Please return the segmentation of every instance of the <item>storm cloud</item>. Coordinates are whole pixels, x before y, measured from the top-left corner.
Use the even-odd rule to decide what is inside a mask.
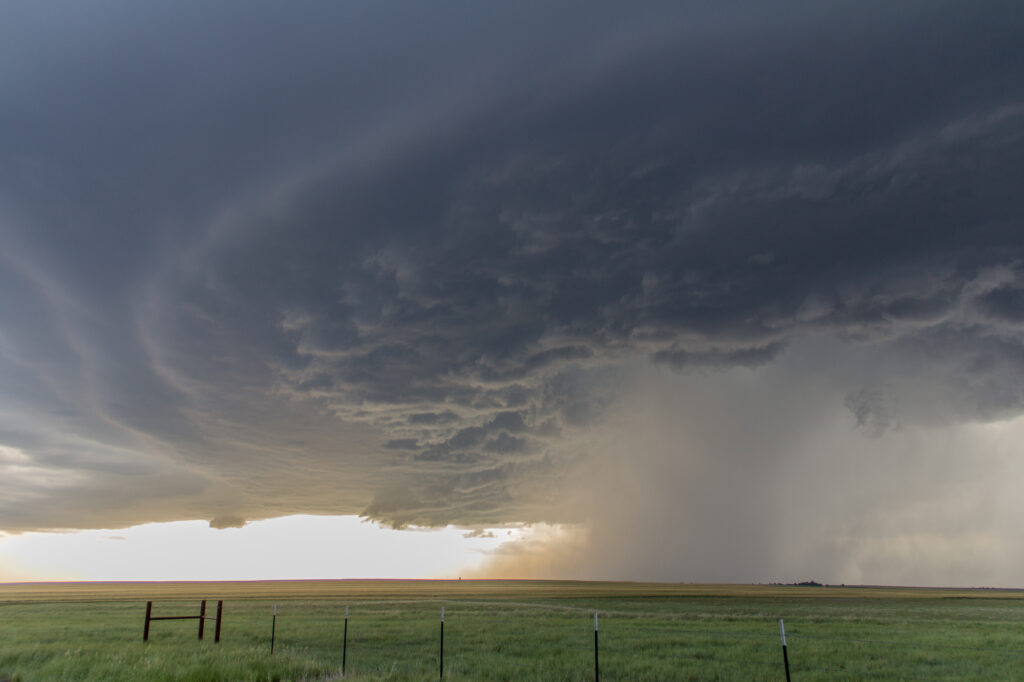
[[[981,430],[1024,414],[1024,9],[1012,2],[754,3],[520,3],[413,7],[376,3],[313,3],[293,8],[270,2],[6,6],[0,31],[0,530],[120,526],[199,517],[220,528],[293,513],[358,514],[393,525],[575,524],[589,529],[588,557],[609,556],[620,539],[633,538],[637,559],[607,572],[663,579],[767,579],[811,565],[825,577],[973,580],[971,568],[916,574],[891,551],[872,570],[869,549],[921,532],[933,496],[956,480],[981,492],[1009,466]],[[1005,537],[982,510],[962,529],[936,521],[929,537]],[[789,514],[782,494],[801,485],[818,493],[797,496],[817,527]],[[684,558],[727,534],[744,540],[695,564]],[[607,507],[592,497],[622,479],[635,481],[633,492]],[[769,521],[795,523],[800,539],[781,549]],[[830,549],[784,561],[827,537]],[[870,475],[840,475],[868,459]],[[824,432],[838,445],[821,453]]]

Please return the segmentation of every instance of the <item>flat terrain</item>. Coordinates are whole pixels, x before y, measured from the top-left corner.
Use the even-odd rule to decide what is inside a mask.
[[[785,680],[777,619],[785,618],[793,680],[921,679],[926,680],[1017,680],[1024,657],[1024,591],[840,587],[808,587],[528,581],[345,581],[272,582],[0,584],[0,680],[340,680],[346,605],[350,614],[344,655],[347,680],[430,680],[439,678],[440,608],[445,606],[444,673],[445,680],[594,680],[593,613],[600,612],[599,664],[601,680]],[[153,622],[150,643],[141,642],[146,600],[154,600],[154,615],[197,614],[200,599],[226,601],[221,644],[214,644],[212,620],[201,643],[194,620]],[[274,654],[270,653],[273,605],[277,606]]]

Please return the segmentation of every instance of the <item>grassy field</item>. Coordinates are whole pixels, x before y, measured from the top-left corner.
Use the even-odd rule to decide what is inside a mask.
[[[305,581],[250,583],[108,583],[0,585],[0,680],[340,680],[345,605],[350,607],[346,660],[347,680],[429,680],[439,678],[440,607],[445,606],[444,675],[445,680],[589,680],[594,678],[593,612],[600,612],[600,676],[602,680],[785,680],[777,619],[785,618],[793,680],[921,679],[926,680],[1019,680],[1024,657],[1024,593],[1003,591],[512,581]],[[214,644],[211,621],[204,642],[197,642],[197,621],[157,621],[152,624],[150,643],[141,642],[146,599],[154,599],[154,615],[195,614],[200,598],[226,600],[221,644]],[[274,654],[269,653],[273,604],[278,606]]]

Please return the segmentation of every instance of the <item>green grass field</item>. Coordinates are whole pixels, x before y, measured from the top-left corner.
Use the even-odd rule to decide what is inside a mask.
[[[517,581],[306,581],[254,583],[145,583],[0,585],[0,680],[341,680],[344,612],[350,606],[345,678],[361,680],[429,680],[439,678],[440,607],[445,606],[444,676],[446,680],[594,680],[593,612],[600,612],[600,676],[602,680],[785,680],[777,619],[785,618],[793,680],[1001,680],[1020,679],[1024,656],[1024,593],[984,590],[792,587]],[[154,616],[195,614],[200,599],[226,602],[221,644],[213,643],[213,622],[208,622],[204,641],[198,642],[196,621],[154,621],[149,643],[141,642],[146,599],[154,600]],[[272,605],[277,604],[275,653],[270,653]]]

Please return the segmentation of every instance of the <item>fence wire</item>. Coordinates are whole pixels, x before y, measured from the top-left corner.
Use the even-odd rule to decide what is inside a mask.
[[[850,638],[787,633],[788,640],[797,640],[836,641],[837,642],[892,646],[922,650],[944,649],[999,653],[1003,654],[1024,655],[1024,649],[1010,649],[986,647],[976,647],[948,644],[920,644],[899,640],[885,640]]]
[[[647,641],[657,650],[643,654],[662,661],[679,661],[693,670],[706,662],[709,666],[783,672],[782,651],[769,659],[770,653],[782,647],[775,620],[764,617],[742,623],[743,630],[728,630],[694,626],[681,614],[594,609],[576,605],[439,600],[384,600],[353,602],[348,639],[350,661],[359,659],[361,645],[376,656],[386,657],[387,648],[420,650],[431,656],[438,642],[438,624],[433,605],[447,604],[445,660],[454,662],[473,653],[473,647],[488,645],[485,635],[514,644],[511,659],[532,640],[513,621],[531,619],[531,608],[545,612],[549,630],[572,657],[585,662],[590,654],[591,617],[596,610],[600,617],[602,679],[629,679],[627,660]],[[918,680],[953,679],[953,666],[971,679],[986,679],[987,669],[981,661],[1008,659],[1016,663],[1024,653],[1024,648],[982,646],[909,640],[850,637],[813,633],[814,623],[794,618],[788,630],[790,668],[793,676],[873,680]],[[278,643],[281,648],[306,653],[330,646],[324,642],[335,625],[340,630],[342,603],[331,601],[306,605],[283,602],[278,614]],[[932,654],[934,658],[912,661],[902,664],[910,673],[885,671],[886,659],[866,647],[910,650]],[[289,619],[321,622],[324,638],[307,642],[291,633]],[[496,607],[509,611],[509,606],[527,611],[509,614],[507,629],[503,621],[489,621]],[[737,642],[709,649],[705,641]],[[410,621],[424,628],[421,634],[408,631]],[[919,671],[934,667],[936,674],[922,675]],[[495,624],[484,633],[480,621]],[[753,630],[753,622],[763,623],[764,630]],[[817,644],[832,643],[849,647],[824,647]],[[257,606],[248,606],[250,614],[257,613]],[[971,652],[986,655],[970,657]]]

